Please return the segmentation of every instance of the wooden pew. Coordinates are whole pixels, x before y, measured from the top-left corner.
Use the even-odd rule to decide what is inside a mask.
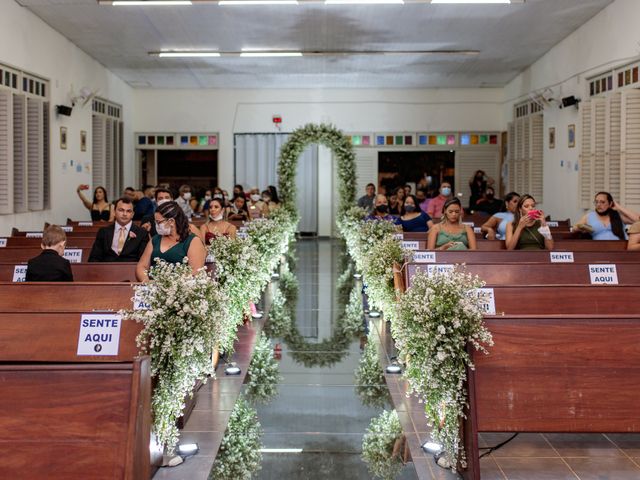
[[[620,250],[627,250],[627,242],[619,240],[610,240],[598,241],[583,239],[577,239],[568,238],[564,239],[554,239],[554,251],[598,251],[605,250],[609,251]],[[477,239],[477,250],[482,251],[506,251],[505,245],[504,241],[495,240]],[[409,237],[405,234],[403,241],[408,242],[418,242],[418,249],[423,250],[426,248],[425,234],[422,233],[420,238],[416,238],[412,236]]]
[[[429,252],[423,250],[414,252],[414,258],[418,255],[435,254],[435,262],[448,264],[465,263],[551,263],[551,254],[558,255],[567,254],[564,252],[555,250],[551,252],[546,250],[532,251],[509,251],[505,250],[497,251],[435,251]],[[640,262],[640,252],[621,250],[600,250],[596,251],[573,251],[573,258],[576,263],[633,263]]]
[[[596,315],[590,307],[571,297],[556,296],[557,303],[569,303],[584,307],[582,313],[553,315],[510,315],[485,318],[486,325],[493,335],[494,345],[487,356],[470,350],[476,370],[468,372],[469,411],[464,426],[464,442],[469,467],[461,473],[465,479],[480,480],[480,465],[478,451],[478,432],[559,432],[564,433],[599,432],[640,433],[640,411],[637,407],[637,393],[640,389],[640,315],[637,311],[640,289],[634,292],[626,289],[624,293],[633,293],[628,297],[615,293],[619,305],[626,307],[628,315],[606,311]],[[581,287],[589,291],[592,287]]]
[[[23,236],[19,237],[3,237],[6,241],[6,247],[27,247],[36,248],[40,247],[42,240],[41,238],[29,238]],[[75,237],[67,237],[67,248],[82,248],[91,249],[95,240],[95,235],[91,236]]]
[[[133,262],[103,262],[95,263],[72,263],[71,267],[75,282],[136,282],[135,268],[137,264]],[[14,269],[17,265],[23,265],[25,264],[7,263],[0,263],[0,282],[9,282],[13,281]]]
[[[6,451],[0,460],[3,478],[20,479],[46,478],[51,479],[149,479],[160,459],[157,454],[151,459],[150,446],[151,419],[150,406],[150,361],[148,356],[138,357],[135,338],[142,325],[126,320],[121,327],[118,354],[113,356],[77,356],[80,326],[80,313],[61,311],[57,313],[26,312],[0,313],[0,381],[2,388],[0,399],[0,426]]]
[[[40,247],[7,247],[3,248],[0,248],[0,263],[25,263],[30,259],[39,255],[42,251]],[[81,256],[81,260],[86,262],[88,259],[92,248],[81,248],[82,252]]]
[[[591,284],[590,265],[595,268],[610,269],[613,264],[616,271],[617,283],[621,285],[640,285],[640,257],[637,263],[605,264],[594,263],[527,263],[523,264],[513,263],[476,264],[472,263],[466,263],[463,270],[470,274],[476,275],[488,285],[499,285],[520,284],[535,285],[552,284],[557,285],[570,284],[587,285]],[[410,263],[405,266],[405,284],[410,285],[413,276],[417,270],[427,271],[429,264],[420,264]],[[431,264],[439,267],[444,264]],[[603,274],[598,277],[606,276]]]

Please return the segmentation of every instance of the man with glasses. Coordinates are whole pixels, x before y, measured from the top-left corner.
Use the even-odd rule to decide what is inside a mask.
[[[93,245],[89,258],[89,262],[137,262],[144,251],[149,239],[148,231],[132,223],[133,213],[133,204],[131,200],[123,197],[116,202],[115,213],[115,223],[99,230]]]

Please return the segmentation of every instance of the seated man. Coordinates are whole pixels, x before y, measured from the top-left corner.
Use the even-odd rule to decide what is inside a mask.
[[[131,200],[123,197],[116,202],[115,215],[115,224],[100,229],[92,248],[89,258],[89,262],[137,262],[144,251],[149,239],[147,231],[139,226],[133,224],[132,220],[133,214],[133,204]]]
[[[134,214],[133,221],[141,220],[146,217],[150,215],[152,216],[155,210],[155,208],[152,199],[154,196],[154,187],[150,185],[145,185],[142,192],[136,192],[136,197],[139,197],[135,203],[134,210]]]
[[[40,255],[29,260],[27,269],[25,281],[73,281],[73,275],[71,269],[70,262],[63,257],[66,240],[66,235],[62,228],[56,225],[51,225],[44,230],[41,245],[42,251]]]
[[[155,220],[154,213],[151,214],[144,216],[141,220],[140,226],[149,232],[151,237],[158,235],[155,226]],[[157,188],[154,193],[155,201],[156,205],[159,206],[164,203],[168,201],[172,201],[173,197],[171,191],[165,188]]]

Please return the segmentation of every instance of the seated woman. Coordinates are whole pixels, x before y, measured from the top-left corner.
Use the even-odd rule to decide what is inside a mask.
[[[381,194],[377,194],[374,201],[374,209],[372,213],[366,217],[366,220],[382,220],[394,222],[396,218],[389,214],[388,202],[386,196]]]
[[[392,192],[392,193],[389,198],[389,214],[392,215],[399,216],[402,206],[401,204],[398,200],[398,196],[396,192]]]
[[[223,207],[222,200],[215,198],[209,202],[209,215],[206,223],[200,227],[200,237],[206,245],[210,244],[213,238],[223,236],[232,238],[236,238],[236,227],[232,224],[224,220],[224,215],[225,211]]]
[[[418,202],[414,195],[407,195],[404,202],[400,217],[395,220],[395,223],[402,226],[404,232],[426,232],[434,225],[430,217],[419,209]]]
[[[279,203],[273,202],[272,198],[272,194],[271,190],[267,189],[262,191],[261,198],[265,206],[263,210],[264,215],[268,217],[270,213],[279,207]]]
[[[628,243],[627,245],[627,249],[630,250],[640,251],[640,220],[629,227],[628,231],[629,237]]]
[[[637,215],[616,203],[610,193],[606,192],[598,192],[595,196],[594,202],[595,210],[587,212],[574,226],[572,230],[584,232],[590,234],[593,240],[625,240],[628,238],[625,230],[625,223],[632,223],[637,220]]]
[[[546,224],[544,212],[535,208],[536,204],[535,199],[529,195],[523,195],[518,202],[513,221],[507,224],[506,231],[506,248],[509,250],[552,250],[554,243],[550,233],[549,228]]]
[[[249,221],[249,214],[248,209],[246,203],[246,198],[242,195],[237,195],[231,203],[227,210],[227,216],[228,220],[241,221]]]
[[[34,281],[44,281],[49,282],[58,281],[73,282],[73,277],[70,262],[63,257],[66,241],[66,235],[62,228],[56,225],[50,225],[44,230],[41,244],[42,252],[36,257],[29,260],[26,273],[25,281],[29,282]]]
[[[446,202],[443,207],[442,217],[440,223],[435,224],[429,231],[427,246],[427,250],[476,250],[476,242],[475,235],[471,227],[462,223],[462,216],[463,214],[461,202],[458,198],[454,197]]]
[[[504,203],[506,211],[499,212],[490,217],[481,227],[481,231],[486,234],[486,238],[492,240],[498,239],[501,240],[505,239],[506,235],[506,227],[507,223],[512,222],[516,210],[520,195],[515,192],[510,192],[505,197]]]
[[[196,213],[203,213],[206,215],[209,207],[209,203],[213,197],[211,189],[206,189],[203,197],[200,201],[197,207],[198,208],[193,211]]]
[[[81,191],[86,190],[90,187],[82,184],[77,187],[77,193],[85,207],[90,211],[92,221],[102,221],[113,222],[115,219],[115,213],[114,206],[108,202],[107,193],[105,189],[101,186],[95,188],[93,196],[93,201],[89,201]]]
[[[159,258],[169,263],[181,263],[186,256],[194,273],[204,267],[206,255],[205,247],[198,236],[190,232],[188,219],[179,205],[173,201],[163,203],[158,207],[154,215],[158,235],[154,236],[148,244],[136,267],[136,276],[138,281],[145,282],[149,280],[148,273],[149,268],[155,264],[155,259]]]

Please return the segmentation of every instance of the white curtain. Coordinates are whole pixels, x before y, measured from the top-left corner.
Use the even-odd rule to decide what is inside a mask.
[[[257,187],[263,190],[269,185],[277,185],[277,165],[281,147],[288,140],[288,134],[236,134],[234,139],[235,145],[235,182],[243,185],[245,189]],[[297,231],[317,233],[317,226],[318,192],[317,188],[318,176],[318,145],[311,145],[304,150],[298,160],[296,182],[298,191],[297,204],[301,219]]]

